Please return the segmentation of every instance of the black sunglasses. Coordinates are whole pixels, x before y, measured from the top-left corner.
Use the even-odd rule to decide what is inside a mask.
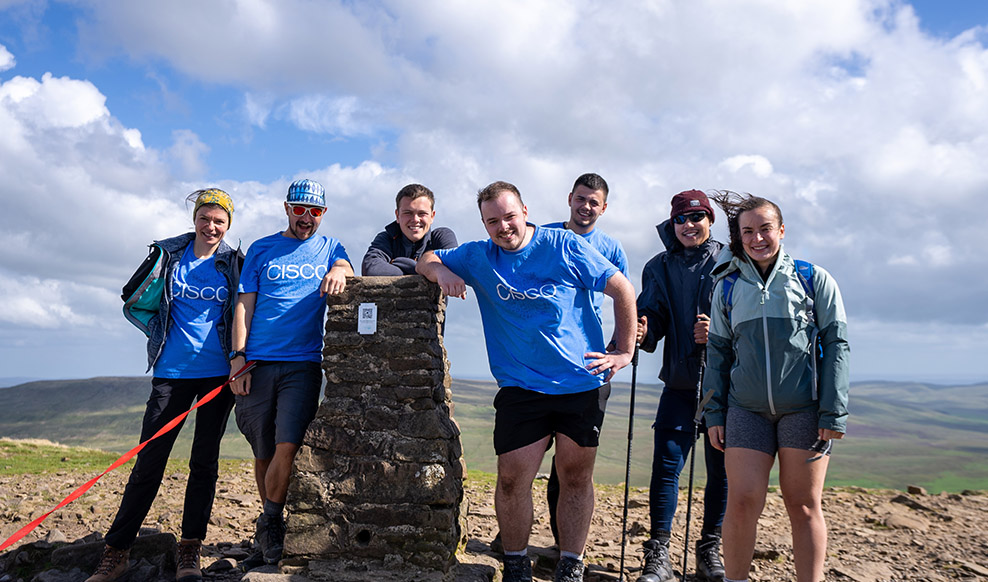
[[[685,214],[678,215],[672,218],[672,221],[676,224],[684,224],[688,221],[695,223],[702,221],[707,215],[706,213],[701,211],[702,212],[696,212]]]

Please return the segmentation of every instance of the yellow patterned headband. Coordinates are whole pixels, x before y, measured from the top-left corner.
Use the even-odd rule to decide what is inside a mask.
[[[200,190],[194,193],[196,195],[193,216],[194,218],[199,208],[205,204],[215,204],[223,208],[227,212],[232,224],[232,216],[234,212],[234,205],[231,197],[223,190],[216,188],[211,188]]]

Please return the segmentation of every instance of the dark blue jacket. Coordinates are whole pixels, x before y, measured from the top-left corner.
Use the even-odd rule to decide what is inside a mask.
[[[444,227],[431,228],[420,241],[413,243],[403,235],[397,222],[394,221],[375,237],[363,258],[361,268],[361,276],[398,276],[415,274],[416,261],[427,251],[454,248],[458,245],[455,235],[451,229]]]
[[[693,330],[697,314],[710,314],[713,280],[710,275],[723,244],[711,238],[698,247],[686,249],[679,241],[671,221],[667,220],[656,227],[660,238],[667,250],[656,255],[645,265],[642,275],[642,291],[637,300],[638,316],[645,315],[648,319],[648,332],[641,344],[641,349],[653,353],[659,340],[664,339],[663,362],[659,377],[669,389],[697,391],[700,363],[704,347],[695,343]]]

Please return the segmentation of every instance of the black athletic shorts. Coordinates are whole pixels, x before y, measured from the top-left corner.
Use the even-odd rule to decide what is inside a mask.
[[[573,394],[551,395],[512,386],[500,388],[494,400],[495,411],[494,444],[496,454],[500,455],[524,447],[556,433],[564,434],[582,447],[597,447],[607,400],[610,394],[610,384],[605,384],[597,389]]]

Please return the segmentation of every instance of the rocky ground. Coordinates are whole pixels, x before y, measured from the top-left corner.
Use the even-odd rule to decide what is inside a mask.
[[[988,580],[988,496],[985,492],[927,495],[921,490],[909,492],[845,488],[828,490],[824,499],[830,535],[826,573],[827,581],[958,580]],[[97,541],[114,515],[126,477],[126,471],[108,474],[87,494],[49,517],[37,530],[0,557],[0,582],[32,579],[45,582],[79,582],[88,576],[83,558],[77,559],[78,568],[67,571],[50,570],[38,575],[22,573],[45,568],[33,562],[28,543],[46,540],[53,543],[80,540]],[[227,470],[221,475],[208,543],[203,554],[209,581],[303,581],[299,576],[280,575],[272,565],[243,575],[238,568],[247,556],[255,518],[260,511],[248,462]],[[0,475],[0,540],[3,540],[93,476],[62,472],[54,475]],[[497,558],[488,545],[496,529],[493,505],[493,486],[488,483],[467,483],[468,514],[467,543],[459,556],[456,580],[499,580]],[[588,581],[618,580],[623,489],[610,486],[598,488],[596,510],[587,551]],[[794,581],[788,522],[780,493],[771,491],[762,517],[751,581]],[[145,526],[172,534],[179,532],[185,475],[168,474]],[[629,513],[630,534],[626,554],[626,580],[635,580],[648,520],[646,490],[632,490]],[[537,521],[530,549],[537,559],[536,580],[550,580],[554,553],[543,501],[544,480],[537,485]],[[673,558],[681,565],[686,494],[684,490],[672,540]],[[151,566],[140,561],[128,579],[147,581]],[[696,492],[695,503],[702,503],[702,492]],[[165,536],[149,536],[147,540],[170,539]],[[691,539],[699,527],[694,521]]]

